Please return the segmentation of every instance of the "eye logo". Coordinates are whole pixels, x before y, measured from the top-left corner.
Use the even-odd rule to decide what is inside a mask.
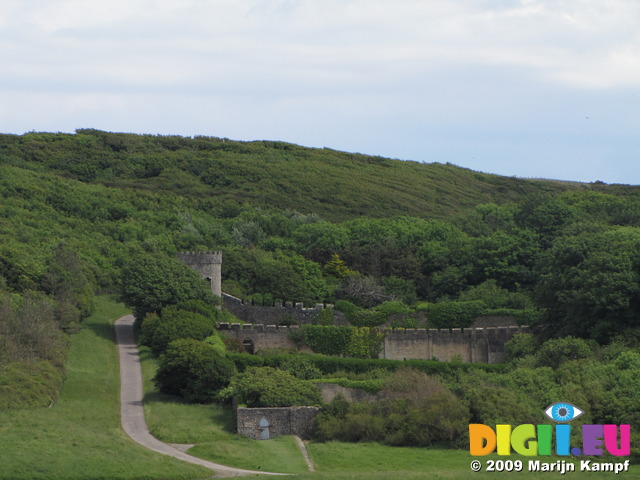
[[[573,420],[581,416],[584,412],[577,407],[571,404],[564,402],[559,402],[549,406],[544,413],[551,419],[557,422],[568,422]]]

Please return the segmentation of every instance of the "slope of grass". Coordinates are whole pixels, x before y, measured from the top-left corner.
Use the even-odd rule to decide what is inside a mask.
[[[124,307],[105,297],[99,297],[95,314],[85,321],[81,332],[73,336],[67,366],[67,377],[57,403],[52,408],[0,411],[0,479],[23,480],[154,479],[182,479],[187,480],[211,477],[211,471],[148,451],[131,441],[121,430],[119,412],[119,373],[114,339],[113,320],[127,313]]]

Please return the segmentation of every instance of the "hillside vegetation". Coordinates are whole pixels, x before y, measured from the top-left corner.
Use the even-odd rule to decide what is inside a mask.
[[[375,327],[395,313],[425,312],[434,326],[468,326],[474,314],[487,309],[526,313],[520,316],[547,326],[546,336],[574,335],[607,342],[616,337],[635,338],[640,310],[640,187],[517,179],[479,173],[449,165],[414,163],[273,142],[236,142],[220,138],[143,136],[80,129],[76,134],[31,133],[23,135],[0,135],[0,326],[0,374],[12,385],[18,377],[26,385],[27,395],[12,389],[12,399],[28,398],[28,404],[40,404],[30,392],[42,390],[40,405],[50,405],[60,374],[66,352],[66,339],[51,331],[74,332],[91,310],[95,292],[119,292],[130,299],[133,286],[157,285],[151,309],[158,312],[198,278],[174,258],[178,251],[222,249],[224,291],[266,305],[285,300],[337,303],[359,327]],[[30,375],[49,378],[45,384],[29,382]],[[139,278],[130,272],[154,272],[155,277]],[[141,317],[150,306],[133,304]],[[410,317],[403,326],[415,326]]]
[[[0,135],[0,158],[3,164],[121,189],[158,192],[204,201],[213,200],[208,206],[232,210],[235,204],[250,204],[317,214],[326,220],[341,221],[360,216],[379,218],[407,215],[425,218],[445,219],[483,203],[501,204],[521,201],[525,196],[544,193],[558,193],[568,190],[593,190],[620,193],[639,193],[638,187],[592,185],[564,182],[519,179],[481,173],[447,164],[402,161],[324,149],[307,148],[282,142],[266,141],[242,142],[212,137],[191,138],[111,133],[85,129],[72,134],[29,133],[22,136]]]

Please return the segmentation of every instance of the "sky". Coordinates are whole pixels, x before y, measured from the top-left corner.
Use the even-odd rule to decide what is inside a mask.
[[[509,176],[640,185],[640,0],[70,0],[0,0],[0,132],[20,134],[31,131],[72,132],[79,128],[95,128],[108,131],[190,136],[203,135],[241,140],[275,140],[422,162],[447,162],[475,170]]]

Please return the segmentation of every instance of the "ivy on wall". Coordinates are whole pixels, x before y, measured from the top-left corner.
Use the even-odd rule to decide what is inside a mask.
[[[349,357],[364,358],[377,358],[382,346],[384,335],[375,329],[367,327],[347,327],[307,325],[302,327],[303,337],[300,342],[312,349],[315,353],[319,353],[327,355],[344,355]]]

